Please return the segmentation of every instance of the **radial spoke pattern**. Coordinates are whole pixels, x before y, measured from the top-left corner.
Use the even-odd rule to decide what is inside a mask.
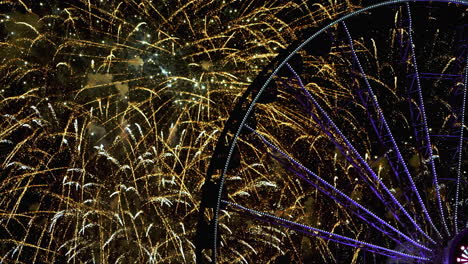
[[[228,246],[234,241],[242,241],[253,260],[261,252],[277,260],[284,256],[290,262],[307,262],[307,257],[313,250],[308,248],[308,242],[320,252],[323,262],[339,263],[344,259],[334,258],[334,252],[354,252],[353,259],[367,264],[369,256],[378,264],[397,259],[401,263],[431,263],[446,260],[449,248],[458,243],[456,234],[466,232],[459,229],[467,211],[460,208],[465,203],[463,190],[465,162],[463,154],[468,71],[468,64],[457,57],[467,55],[450,42],[444,50],[435,48],[439,35],[430,40],[436,44],[422,43],[418,24],[413,24],[412,11],[408,1],[388,1],[389,8],[376,13],[390,30],[390,36],[382,41],[369,34],[381,31],[364,17],[387,4],[380,3],[358,10],[332,22],[297,46],[284,51],[279,61],[270,63],[271,69],[262,71],[264,76],[253,82],[256,86],[244,93],[221,136],[225,146],[222,152],[223,162],[210,180],[216,191],[214,204],[205,216],[213,221],[209,224],[212,262],[223,254],[230,254],[232,262],[248,262],[249,258]],[[420,19],[434,19],[438,11],[420,11],[426,6],[414,3],[414,12]],[[428,59],[416,61],[416,55],[423,51],[428,53]],[[295,257],[291,258],[282,250],[288,244]],[[437,61],[455,56],[441,68]],[[321,238],[315,243],[309,242],[309,236]],[[236,232],[231,228],[242,225],[246,228]],[[331,49],[324,51],[317,48],[328,45]],[[466,5],[465,0],[453,2]],[[426,67],[430,68],[431,73],[424,73]]]
[[[429,130],[426,117],[426,111],[424,106],[424,102],[421,88],[420,79],[416,58],[415,49],[415,45],[413,41],[413,30],[410,5],[407,2],[406,5],[408,14],[409,24],[409,32],[408,32],[410,43],[412,60],[415,72],[419,102],[420,113],[422,117],[424,133],[425,133],[426,147],[427,149],[429,162],[433,178],[434,186],[436,193],[436,197],[439,211],[442,222],[446,232],[450,237],[450,232],[446,223],[445,216],[440,193],[440,188],[435,165],[431,141],[430,139]],[[431,220],[430,222],[432,227],[437,230],[435,226]]]
[[[413,191],[417,196],[418,201],[426,217],[431,224],[439,235],[440,237],[440,234],[434,225],[421,198],[418,190],[409,171],[397,145],[382,110],[379,105],[379,104],[362,66],[358,58],[354,48],[353,40],[345,23],[346,22],[341,22],[345,30],[350,43],[350,47],[352,51],[353,56],[358,66],[360,72],[365,82],[369,92],[369,96],[372,100],[374,106],[377,110],[380,120],[384,127],[392,147],[394,152],[395,151],[399,162],[403,168],[405,173],[410,181],[411,187]],[[435,244],[436,242],[425,233],[421,228],[409,214],[397,200],[395,200],[398,206],[403,212],[411,222],[418,231]]]
[[[385,191],[390,197],[393,203],[395,203],[414,224],[418,229],[418,231],[422,232],[426,237],[427,235],[419,227],[414,221],[412,217],[408,213],[398,201],[386,186],[370,167],[368,163],[364,160],[354,147],[335,124],[328,115],[319,104],[313,97],[305,88],[300,77],[288,63],[287,67],[288,66],[298,80],[302,89],[306,94],[308,98],[312,101],[313,105],[319,109],[319,110],[326,119],[327,122],[335,129],[354,155],[356,155],[361,163],[365,166],[366,172],[370,173],[373,178]],[[432,242],[436,242],[434,241],[431,239]]]
[[[380,231],[391,236],[390,232],[381,229],[374,224],[366,218],[370,217],[372,218],[382,225],[388,228],[414,245],[428,251],[432,251],[430,249],[420,244],[401,232],[401,231],[390,225],[373,213],[336,188],[311,171],[293,158],[286,154],[276,146],[274,145],[259,134],[251,129],[249,126],[245,126],[252,131],[261,138],[263,142],[289,160],[295,165],[303,170],[307,172],[307,174],[318,180],[323,185],[331,190],[336,194],[331,193],[333,192],[324,191],[324,193],[330,195],[331,197],[335,196],[339,196],[349,202],[349,205],[353,205],[357,207],[362,210],[363,214],[356,214],[361,218],[372,226],[376,228]],[[316,185],[305,176],[301,175],[298,171],[293,171],[302,178],[308,183],[318,188],[322,188]],[[336,199],[340,204],[339,199]]]
[[[287,228],[291,228],[300,232],[306,233],[306,234],[323,238],[324,239],[333,241],[342,244],[362,249],[382,255],[388,256],[397,259],[425,260],[424,261],[430,260],[428,258],[416,256],[397,251],[372,244],[347,237],[323,230],[305,225],[292,221],[255,210],[248,208],[238,204],[223,200],[223,202],[234,207],[245,211],[251,214],[260,216],[264,220],[269,222],[272,221]]]

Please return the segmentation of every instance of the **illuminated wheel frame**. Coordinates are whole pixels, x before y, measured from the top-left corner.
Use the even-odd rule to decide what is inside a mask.
[[[466,229],[461,232],[451,241],[450,241],[448,249],[446,253],[447,257],[445,258],[448,259],[448,263],[468,263],[468,229]]]
[[[463,204],[461,189],[462,177],[463,129],[458,130],[456,156],[456,187],[451,220],[446,217],[446,205],[441,197],[439,182],[436,169],[436,157],[433,150],[421,84],[423,77],[445,79],[444,74],[419,73],[416,60],[410,2],[430,2],[423,0],[414,1],[402,0],[380,2],[348,14],[322,28],[304,41],[282,53],[260,73],[235,107],[220,136],[208,169],[201,203],[196,242],[197,262],[203,263],[203,250],[211,250],[211,262],[216,264],[220,245],[219,224],[220,211],[228,208],[267,223],[284,227],[303,233],[381,255],[386,256],[389,260],[404,261],[391,263],[456,263],[466,263],[462,254],[468,255],[466,242],[468,234],[467,230],[460,229],[460,225],[466,220],[465,212],[460,213],[459,203]],[[382,108],[355,50],[354,43],[345,21],[358,15],[380,7],[403,5],[407,11],[409,36],[407,45],[413,67],[412,80],[409,90],[410,103],[412,124],[415,129],[414,136],[431,175],[435,191],[434,196],[439,219],[438,223],[434,222],[421,196],[408,165],[399,149],[400,142],[396,142],[388,121],[385,116],[386,111]],[[238,148],[238,140],[242,134],[250,134],[261,141],[272,157],[289,170],[342,206],[351,208],[354,214],[378,230],[401,244],[406,250],[387,248],[299,223],[276,215],[257,210],[229,201],[225,181],[229,170],[240,166],[240,154]],[[408,190],[413,192],[411,196],[420,207],[424,218],[424,226],[396,199],[392,192],[374,172],[372,168],[321,105],[320,100],[311,94],[303,83],[300,74],[297,70],[297,54],[307,45],[317,39],[328,30],[340,23],[349,42],[348,48],[355,64],[355,70],[364,83],[364,92],[360,93],[361,103],[372,109],[368,115],[380,143],[386,150],[385,156],[399,182],[403,181],[410,186]],[[356,165],[358,171],[370,179],[366,184],[381,188],[375,193],[390,210],[397,210],[400,214],[393,216],[405,218],[406,227],[417,231],[407,234],[394,227],[300,163],[256,130],[255,109],[256,104],[266,104],[275,101],[278,93],[273,83],[275,78],[289,73],[289,77],[295,84],[280,81],[289,91],[295,93],[298,102],[309,112],[316,124],[320,126],[336,145],[341,147],[340,151]],[[458,122],[464,127],[468,66],[464,65],[459,76],[452,76],[462,87],[460,95],[462,100]],[[444,1],[430,1],[432,2],[447,2],[467,6],[468,1],[464,0]],[[208,209],[212,209],[211,218],[207,222],[206,217]],[[220,170],[219,178],[214,179],[215,170]],[[466,55],[462,55],[464,60],[466,65]],[[449,225],[449,219],[452,223],[453,229]]]

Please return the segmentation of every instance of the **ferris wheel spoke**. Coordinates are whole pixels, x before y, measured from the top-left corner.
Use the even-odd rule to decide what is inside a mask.
[[[375,262],[382,263],[397,259],[404,263],[454,262],[468,231],[465,226],[465,164],[466,136],[464,115],[468,82],[468,67],[463,60],[465,45],[457,39],[464,36],[464,27],[455,36],[445,26],[466,26],[457,22],[439,26],[439,18],[451,13],[462,22],[463,10],[455,11],[459,4],[466,6],[468,0],[450,0],[450,8],[444,11],[431,0],[392,0],[377,3],[341,16],[316,32],[301,32],[297,42],[287,47],[259,74],[236,104],[218,140],[224,147],[215,149],[206,178],[213,184],[208,207],[201,210],[201,229],[212,238],[201,242],[202,251],[215,264],[220,253],[219,263],[235,258],[245,262],[268,258],[279,263],[292,254],[307,259],[312,257],[333,259],[341,263],[350,255],[340,256],[345,244],[358,261],[367,262],[371,251]],[[337,247],[338,251],[299,252],[297,245],[303,235],[324,239]],[[350,24],[363,25],[373,21],[374,17],[391,19],[382,24],[390,28],[389,35],[381,35],[381,24],[359,29]],[[431,24],[423,36],[418,36],[410,16]],[[442,73],[423,73],[423,67],[447,62]],[[416,61],[415,45],[420,37],[427,56]],[[237,237],[248,237],[248,255],[237,249]],[[314,53],[322,44],[321,39],[325,34],[329,47],[325,55]],[[440,90],[423,91],[426,80],[432,80]],[[310,210],[317,213],[312,223],[300,224]],[[391,103],[408,99],[410,107],[401,108]],[[287,241],[273,236],[284,232],[293,236]],[[417,7],[410,2],[427,2],[429,10]],[[376,65],[376,73],[364,63],[367,58]],[[361,41],[356,34],[359,30],[363,35],[362,47],[366,53],[359,53]],[[445,57],[445,52],[457,50],[457,57]],[[225,182],[237,191],[229,197]],[[250,232],[238,224],[246,219]],[[406,53],[400,54],[394,45],[404,47]],[[368,16],[361,21],[353,19],[359,14]],[[336,42],[332,38],[342,35],[347,39]],[[267,234],[266,230],[272,231],[272,240],[265,239]],[[457,88],[443,89],[457,81]],[[407,129],[414,129],[414,138],[407,134]],[[388,10],[369,11],[388,5]],[[290,200],[294,196],[304,197],[300,201]],[[272,181],[264,182],[267,175],[273,176]],[[408,86],[399,87],[407,78]],[[393,101],[383,98],[390,93]],[[440,183],[448,182],[446,190]],[[378,39],[370,35],[378,32]],[[277,251],[274,255],[270,254],[274,247]],[[428,33],[435,33],[433,40]],[[230,214],[221,217],[220,212]]]
[[[280,225],[293,230],[309,235],[322,238],[326,240],[333,241],[337,243],[346,245],[393,258],[405,260],[410,260],[429,261],[429,258],[409,254],[395,250],[376,245],[327,231],[299,223],[279,217],[263,212],[252,209],[233,202],[222,200],[223,203],[237,209],[248,213],[258,219],[268,223]]]
[[[355,61],[364,80],[367,87],[368,95],[371,99],[372,103],[378,114],[379,120],[373,122],[379,122],[383,125],[384,131],[381,132],[377,131],[377,127],[374,125],[374,129],[378,136],[386,137],[387,138],[380,141],[385,144],[388,149],[392,149],[396,153],[397,159],[399,163],[403,168],[404,173],[406,174],[410,182],[412,190],[416,194],[418,201],[424,212],[427,212],[427,210],[411,175],[403,158],[389,126],[387,122],[384,114],[378,102],[377,97],[374,92],[365,72],[355,51],[352,37],[347,27],[345,22],[342,22],[345,31],[349,41],[351,50]],[[433,243],[437,243],[425,232],[424,232],[414,219],[401,204],[397,199],[395,202],[405,215],[419,232]],[[431,221],[430,217],[427,213],[426,216],[430,222]],[[398,171],[395,171],[395,173],[398,177]],[[389,157],[389,162],[391,162]],[[368,117],[372,118],[371,116]]]
[[[405,210],[388,188],[369,166],[369,165],[362,157],[347,138],[341,131],[334,122],[316,100],[305,87],[300,77],[289,64],[286,64],[290,69],[295,77],[297,79],[302,90],[306,95],[306,96],[318,110],[325,120],[328,125],[335,131],[347,147],[347,149],[359,160],[359,164],[354,163],[359,172],[359,165],[363,166],[365,171],[369,175],[370,175],[375,182],[369,181],[367,183],[372,189],[376,195],[387,207],[389,209],[394,212],[401,209],[404,213]],[[384,198],[372,187],[380,186],[384,191],[390,199],[390,201]],[[424,235],[432,242],[435,243],[435,241],[428,236]],[[409,215],[406,211],[407,216],[411,219],[412,223],[414,221]],[[334,141],[334,136],[332,135],[329,137]],[[399,209],[395,208],[392,204],[397,206]],[[347,157],[346,153],[342,153]],[[436,232],[439,231],[435,228]],[[354,162],[350,160],[352,163]]]
[[[408,18],[408,27],[409,43],[411,50],[411,55],[414,68],[417,88],[417,92],[419,104],[419,108],[421,116],[425,139],[425,143],[426,149],[431,170],[433,177],[434,187],[435,185],[437,203],[442,222],[446,232],[450,237],[450,233],[445,219],[444,210],[442,205],[442,201],[440,193],[440,187],[438,182],[438,178],[436,170],[429,131],[427,123],[426,114],[422,93],[419,73],[417,63],[413,38],[412,36],[413,32],[411,13],[410,5],[406,3]],[[440,235],[436,228],[434,224],[430,219],[430,218],[428,213],[426,209],[424,212],[429,220],[429,222],[436,231]]]
[[[256,135],[273,151],[278,153],[284,158],[288,160],[295,166],[306,172],[310,176],[321,184],[320,185],[316,184],[305,175],[289,167],[289,169],[308,183],[339,203],[351,209],[354,205],[357,209],[355,213],[358,216],[370,225],[388,236],[398,242],[389,231],[382,228],[375,224],[376,223],[383,226],[387,229],[389,229],[397,235],[403,238],[408,242],[420,248],[429,251],[433,251],[417,242],[396,228],[385,221],[350,197],[313,172],[295,159],[287,154],[278,147],[269,141],[262,135],[248,126],[249,125],[243,125]],[[370,218],[377,222],[372,222],[369,218]]]
[[[465,123],[464,125],[465,119],[465,114],[464,116],[466,105],[466,98],[468,78],[468,54],[465,60],[466,65],[465,66],[463,93],[462,105],[461,114],[461,118],[460,133],[458,149],[457,148],[458,154],[457,170],[456,191],[455,205],[454,214],[454,219],[455,233],[457,234],[459,233],[458,226],[458,208],[460,188],[461,176],[461,167],[463,160],[462,161],[464,135]]]

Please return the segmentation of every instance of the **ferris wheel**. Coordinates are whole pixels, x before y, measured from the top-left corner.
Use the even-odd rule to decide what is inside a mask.
[[[368,1],[368,6],[351,11],[284,50],[262,71],[238,101],[225,125],[211,159],[204,184],[196,239],[197,262],[225,263],[468,263],[468,200],[466,111],[468,24],[466,16],[468,1],[418,1],[395,0],[391,1]]]

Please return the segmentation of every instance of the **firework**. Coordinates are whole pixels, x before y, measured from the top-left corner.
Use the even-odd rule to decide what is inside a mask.
[[[1,162],[1,260],[30,263],[85,262],[116,263],[193,263],[195,257],[193,241],[201,187],[210,156],[223,125],[235,101],[262,68],[303,31],[310,30],[344,12],[350,3],[340,5],[282,1],[247,2],[225,1],[161,1],[157,5],[151,1],[2,1],[1,32],[0,150]],[[288,188],[267,179],[253,183],[237,193],[241,197],[261,190],[280,189],[287,195],[298,186],[293,181]],[[239,258],[246,258],[244,248],[255,251],[247,241],[240,240]],[[273,115],[283,115],[276,109],[267,110]],[[257,227],[258,236],[262,238],[262,227]],[[270,229],[278,234],[283,231]]]
[[[457,30],[465,32],[461,17],[464,6],[445,5],[398,5],[371,10],[327,27],[321,34],[330,36],[334,43],[329,53],[317,55],[312,52],[313,45],[296,50],[292,48],[258,78],[264,94],[258,96],[259,88],[248,90],[232,115],[224,131],[227,139],[221,138],[207,178],[219,189],[206,195],[220,204],[206,204],[207,216],[200,220],[200,229],[211,235],[208,246],[201,244],[200,258],[222,261],[227,258],[232,262],[266,262],[272,259],[278,263],[299,262],[328,263],[357,263],[402,261],[406,263],[440,261],[451,258],[444,252],[457,247],[457,239],[466,239],[463,231],[467,211],[461,208],[466,198],[462,193],[465,166],[463,135],[466,87],[466,54],[462,51],[466,41]],[[287,64],[275,72],[280,62],[285,60],[292,51]],[[424,42],[418,31],[425,27]],[[219,166],[218,154],[223,160]]]

